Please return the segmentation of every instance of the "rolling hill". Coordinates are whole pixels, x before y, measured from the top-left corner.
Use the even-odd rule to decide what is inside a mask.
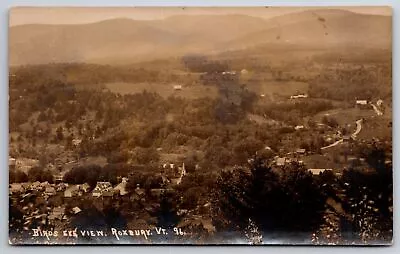
[[[357,14],[352,12],[339,10],[321,10],[317,11],[308,11],[277,17],[269,20],[271,26],[261,31],[254,32],[235,40],[229,42],[226,46],[230,48],[240,47],[244,48],[265,43],[281,43],[309,47],[344,47],[379,48],[387,49],[391,47],[391,18],[386,16],[368,15]]]
[[[107,64],[118,64],[131,63],[184,55],[190,53],[196,53],[209,54],[251,47],[270,43],[286,45],[297,45],[301,47],[317,47],[326,46],[345,47],[350,44],[358,47],[391,48],[391,16],[363,15],[341,10],[318,10],[284,15],[270,19],[265,19],[241,15],[174,16],[161,20],[143,21],[145,20],[115,19],[90,24],[72,25],[44,25],[36,24],[16,26],[9,29],[9,65],[38,64],[57,62],[81,62]]]

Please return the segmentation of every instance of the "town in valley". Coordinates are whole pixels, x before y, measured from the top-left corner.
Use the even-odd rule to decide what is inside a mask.
[[[9,117],[9,238],[12,244],[238,244],[386,245],[392,243],[393,223],[392,134],[392,71],[391,16],[361,13],[349,8],[321,8],[293,11],[267,18],[251,8],[222,9],[206,15],[208,10],[187,8],[183,14],[172,8],[170,17],[139,20],[120,18],[74,24],[18,24],[10,27]],[[11,11],[11,18],[25,12],[38,11],[30,8],[16,8]]]

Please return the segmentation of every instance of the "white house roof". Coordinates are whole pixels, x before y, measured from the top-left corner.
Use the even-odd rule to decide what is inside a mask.
[[[299,153],[305,153],[306,151],[306,149],[297,149],[296,152]]]
[[[277,158],[276,160],[276,164],[279,166],[281,166],[285,165],[286,159],[284,158]]]
[[[9,158],[9,165],[12,166],[10,165],[15,165],[16,163],[16,159],[14,158]]]
[[[79,207],[76,207],[72,208],[72,210],[74,213],[75,214],[76,214],[82,211]]]
[[[73,186],[69,186],[65,191],[66,192],[71,192],[71,193],[75,191],[78,191],[79,189],[79,185],[71,185]]]
[[[111,183],[109,182],[97,182],[97,184],[95,188],[95,190],[99,190],[106,189],[112,187]]]
[[[356,104],[363,105],[367,105],[368,101],[366,100],[356,100]]]
[[[114,190],[119,191],[120,195],[124,195],[128,194],[128,193],[127,189],[126,191],[127,181],[123,181],[115,187]]]
[[[294,95],[290,96],[290,99],[305,98],[309,97],[308,96],[307,94],[297,94],[299,95]]]
[[[12,183],[14,184],[10,184],[10,188],[11,192],[22,192],[24,189],[23,185],[19,183]]]
[[[46,187],[45,192],[56,192],[56,189],[53,187]]]

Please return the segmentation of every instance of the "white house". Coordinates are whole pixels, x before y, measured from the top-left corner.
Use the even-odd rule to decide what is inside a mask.
[[[39,181],[35,181],[37,182],[33,182],[30,186],[30,190],[34,191],[43,189],[41,187],[41,185]]]
[[[175,90],[182,90],[182,85],[174,85],[173,88]]]
[[[286,158],[284,157],[280,157],[276,159],[276,165],[279,166],[284,166],[286,162]]]
[[[79,185],[73,185],[69,187],[64,191],[64,197],[74,197],[79,195],[80,194],[79,191]]]
[[[304,98],[308,98],[308,95],[306,94],[297,94],[299,95],[294,95],[290,96],[290,99],[297,99]]]
[[[74,139],[73,138],[72,143],[74,146],[79,146],[81,144],[82,140],[80,139]]]
[[[9,161],[8,163],[10,167],[15,167],[16,163],[16,159],[11,157],[10,156]]]
[[[72,208],[73,213],[76,214],[82,211],[79,207],[76,207]]]
[[[223,74],[221,75],[236,75],[236,71],[225,71],[221,73]]]
[[[356,100],[356,105],[367,105],[368,103],[368,101],[366,100]]]
[[[20,193],[24,192],[25,189],[24,188],[22,184],[20,183],[12,183],[11,185],[10,183],[9,190],[11,194],[16,193]]]
[[[128,181],[129,180],[125,177],[123,177],[121,183],[117,185],[114,189],[119,195],[123,196],[127,194],[128,194],[128,192],[126,188]]]
[[[54,187],[48,186],[50,187],[46,187],[45,192],[46,195],[51,196],[56,195],[56,189]]]
[[[306,149],[298,149],[297,148],[296,153],[301,154],[305,154],[306,153]]]

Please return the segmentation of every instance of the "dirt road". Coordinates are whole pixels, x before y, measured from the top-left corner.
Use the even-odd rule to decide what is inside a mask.
[[[354,138],[355,139],[360,132],[362,128],[362,121],[364,120],[360,119],[356,121],[356,125],[357,125],[355,132],[351,135],[353,139]],[[338,145],[342,143],[343,143],[343,139],[341,139],[327,146],[321,148],[321,150],[325,150],[325,149],[333,147]]]

